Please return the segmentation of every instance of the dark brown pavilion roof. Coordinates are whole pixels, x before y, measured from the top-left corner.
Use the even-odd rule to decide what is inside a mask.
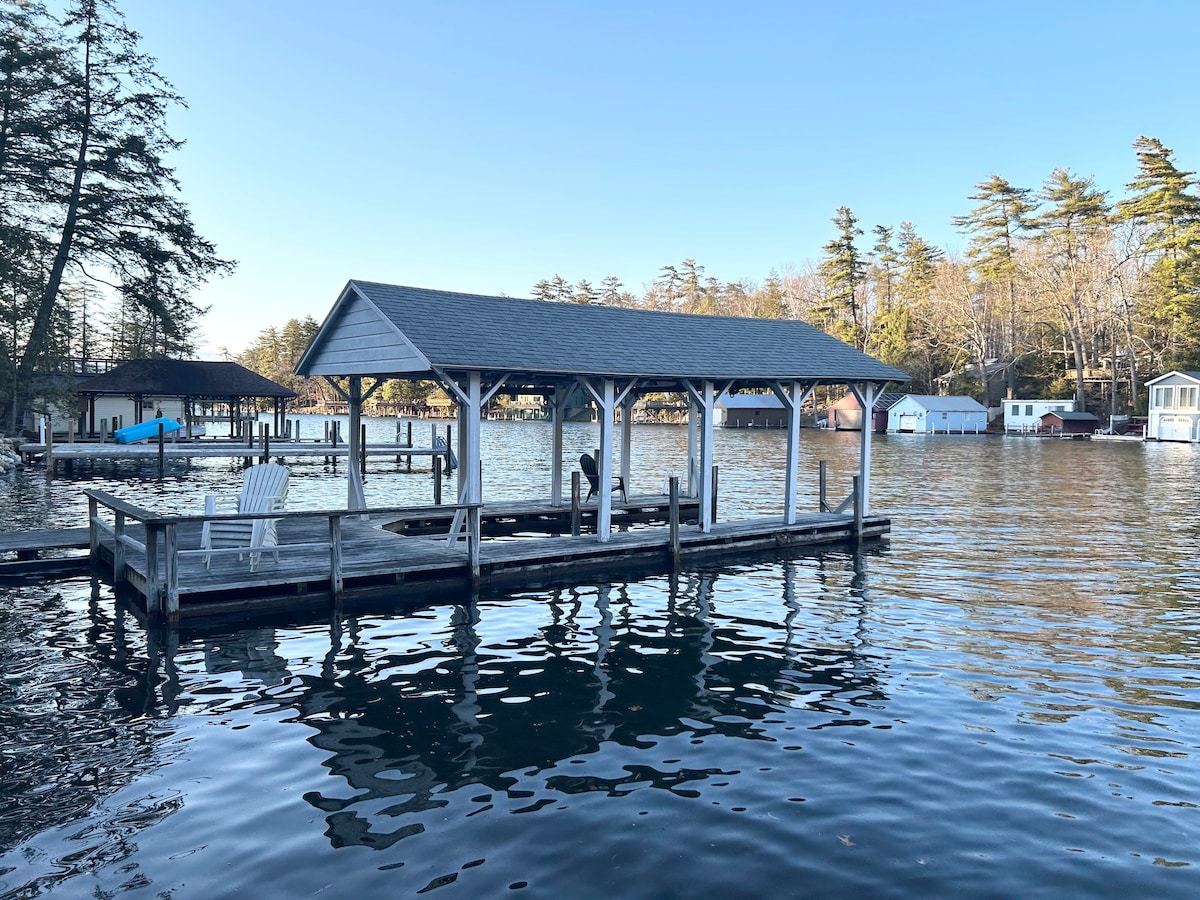
[[[80,383],[80,394],[135,396],[173,396],[189,398],[291,398],[296,395],[292,390],[263,377],[236,363],[164,359],[133,360]]]

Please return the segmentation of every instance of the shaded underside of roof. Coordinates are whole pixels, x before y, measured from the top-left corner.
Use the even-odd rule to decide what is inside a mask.
[[[1092,413],[1084,412],[1062,411],[1049,411],[1042,416],[1042,418],[1055,417],[1063,421],[1099,421],[1098,417]]]
[[[729,409],[783,409],[783,403],[775,394],[739,394],[735,395],[723,394],[716,400],[716,405]]]
[[[107,372],[88,379],[80,384],[79,391],[84,394],[134,396],[160,396],[230,398],[244,397],[263,398],[291,398],[296,395],[292,390],[263,377],[235,363],[162,359],[140,359],[130,361]]]
[[[881,382],[909,380],[907,375],[800,321],[705,316],[466,294],[351,280],[297,368],[299,374],[393,374],[413,376],[437,368],[519,373],[545,378],[584,375],[662,379],[801,380]],[[353,336],[366,345],[381,341],[397,348],[391,370],[367,371],[369,360],[350,357],[343,341],[340,358],[332,350],[341,338],[339,327],[350,334],[351,305],[355,304]],[[366,335],[362,307],[376,311],[375,332]]]

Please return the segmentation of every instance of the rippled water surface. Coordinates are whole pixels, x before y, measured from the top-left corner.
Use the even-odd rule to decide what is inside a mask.
[[[863,551],[759,556],[634,579],[619,573],[535,591],[446,597],[446,603],[413,611],[386,604],[350,617],[222,623],[176,633],[146,628],[117,611],[110,588],[84,579],[0,587],[0,896],[285,897],[500,896],[574,897],[941,896],[1195,896],[1200,894],[1200,447],[981,438],[886,436],[874,442],[873,509],[894,518],[890,542]],[[190,510],[201,494],[237,484],[238,465],[214,461],[154,473],[100,466],[48,485],[35,470],[0,483],[3,529],[84,523],[80,487],[97,486],[149,505]],[[782,434],[718,432],[722,519],[779,509]],[[484,499],[548,494],[549,428],[529,423],[484,423]],[[664,473],[683,470],[684,429],[652,426],[635,431],[634,490],[658,491]],[[857,464],[857,435],[804,432],[804,506],[815,508],[817,459],[825,459],[841,492]],[[370,469],[366,493],[371,504],[429,502],[430,478],[379,460]],[[323,463],[298,463],[288,501],[317,508],[337,503],[345,484]],[[595,430],[580,426],[569,433],[568,453],[589,449]]]

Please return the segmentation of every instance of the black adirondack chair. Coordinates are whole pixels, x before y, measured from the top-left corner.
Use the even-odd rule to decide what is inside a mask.
[[[586,479],[589,481],[590,489],[585,501],[589,500],[599,492],[599,477],[597,464],[594,458],[589,454],[585,453],[580,458],[580,466]],[[623,502],[628,502],[624,479],[619,476],[613,476],[611,490],[620,492]]]

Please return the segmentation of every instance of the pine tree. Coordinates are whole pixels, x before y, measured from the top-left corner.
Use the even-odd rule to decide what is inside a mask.
[[[1149,278],[1153,291],[1144,313],[1164,345],[1164,365],[1184,367],[1200,363],[1200,197],[1196,192],[1197,183],[1194,172],[1179,169],[1173,162],[1173,152],[1156,139],[1142,136],[1134,144],[1140,172],[1127,187],[1131,195],[1117,204],[1118,216],[1136,225],[1143,234],[1145,251],[1149,256]]]
[[[966,254],[982,291],[1002,291],[1006,309],[1003,348],[999,355],[1005,360],[1008,389],[1015,394],[1016,382],[1016,361],[1019,355],[1018,275],[1017,256],[1019,235],[1027,229],[1036,206],[1030,201],[1031,189],[1015,187],[998,175],[994,174],[977,185],[977,192],[968,198],[980,202],[968,215],[955,217],[954,224],[971,235],[971,242]]]
[[[164,157],[180,144],[165,131],[165,113],[183,100],[154,69],[154,60],[138,51],[138,38],[109,0],[73,0],[62,26],[73,35],[73,51],[58,43],[61,35],[40,7],[25,5],[60,52],[44,57],[42,71],[57,81],[53,111],[31,106],[12,133],[47,133],[54,153],[44,194],[5,208],[9,221],[16,219],[52,249],[37,275],[38,290],[31,298],[25,345],[15,373],[13,394],[6,398],[5,421],[14,428],[31,398],[33,374],[44,367],[64,283],[70,275],[106,277],[123,298],[145,309],[157,334],[156,345],[180,350],[187,349],[194,319],[201,312],[187,297],[197,282],[230,269],[233,264],[218,257],[212,244],[196,234],[187,209],[176,195],[179,186]]]
[[[863,234],[857,226],[857,220],[848,207],[840,207],[832,220],[840,234],[824,246],[825,258],[819,267],[827,289],[827,319],[831,333],[860,349],[864,347],[865,329],[860,321],[859,310],[859,293],[866,276],[866,264],[855,243],[855,238]]]
[[[1049,176],[1041,192],[1041,198],[1047,205],[1035,221],[1035,239],[1042,250],[1038,267],[1045,295],[1052,299],[1063,326],[1074,362],[1077,406],[1082,410],[1085,400],[1084,370],[1092,354],[1093,343],[1090,338],[1097,319],[1096,307],[1102,288],[1102,275],[1094,264],[1099,246],[1107,241],[1109,209],[1105,192],[1097,189],[1091,179],[1075,177],[1067,169],[1058,168]]]

